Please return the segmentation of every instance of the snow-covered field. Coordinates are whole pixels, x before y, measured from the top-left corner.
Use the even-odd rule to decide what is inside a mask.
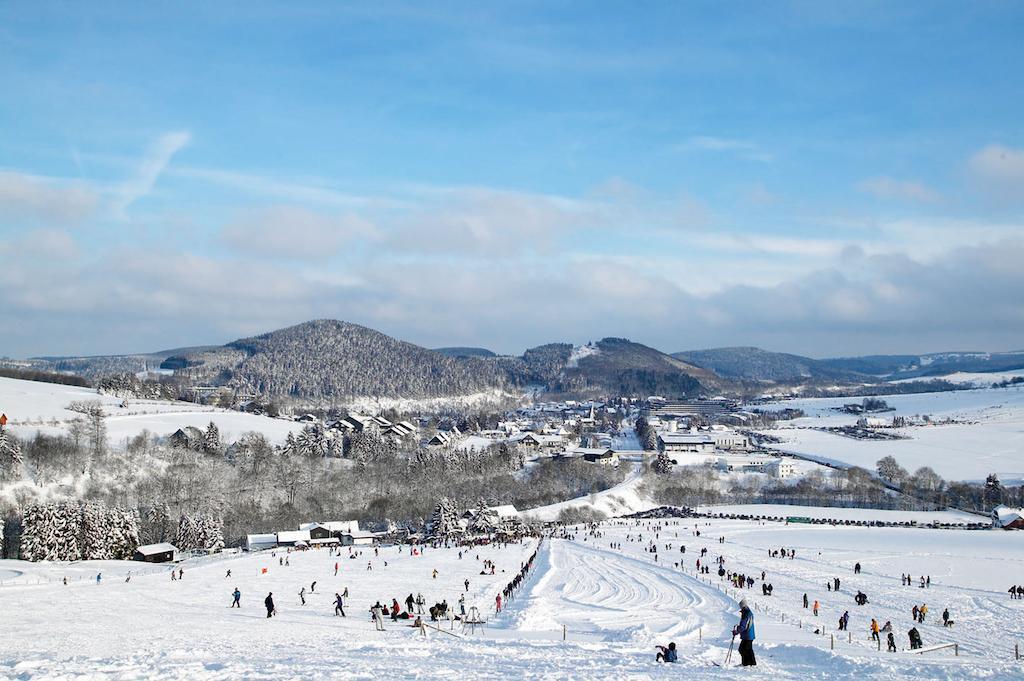
[[[958,423],[907,427],[896,431],[910,439],[891,441],[858,440],[819,431],[812,428],[855,424],[857,417],[832,409],[848,402],[859,402],[859,398],[824,398],[791,400],[770,405],[764,408],[785,406],[803,409],[807,416],[766,432],[784,441],[774,447],[781,450],[812,456],[820,460],[856,465],[872,470],[879,459],[888,455],[894,456],[901,465],[911,471],[928,465],[948,480],[983,480],[990,473],[996,473],[1004,483],[1018,484],[1024,476],[1024,387],[1002,388],[881,397],[896,411],[882,413],[881,417],[929,415],[933,420],[952,419]]]
[[[710,665],[724,659],[739,596],[756,605],[759,668],[744,676],[769,679],[1020,679],[1022,666],[1013,660],[1013,644],[1024,637],[1024,601],[1010,601],[1004,592],[1024,571],[1024,533],[783,525],[736,521],[620,521],[603,522],[596,537],[577,527],[573,539],[544,540],[530,578],[500,616],[493,613],[494,596],[537,545],[533,540],[507,547],[469,548],[460,560],[457,549],[429,549],[420,557],[391,546],[352,559],[332,557],[326,550],[290,554],[288,567],[268,552],[185,564],[184,580],[171,582],[167,568],[127,563],[30,564],[0,561],[0,573],[20,583],[0,587],[5,627],[0,642],[0,678],[32,679],[77,677],[138,679],[345,678],[602,679],[724,678],[736,673]],[[366,612],[371,603],[422,592],[429,604],[444,598],[455,604],[466,578],[470,580],[466,606],[478,605],[490,623],[474,635],[445,623],[425,639],[403,623],[387,622],[385,632],[375,632]],[[899,648],[905,648],[911,605],[926,603],[931,608],[926,623],[917,625],[926,645],[958,642],[960,657],[948,650],[919,655],[879,652],[867,636],[869,617],[893,623]],[[715,574],[695,578],[694,564],[704,547],[709,565],[722,555],[726,568],[756,576],[755,588],[737,593]],[[654,646],[673,640],[680,646],[680,663],[671,667],[653,663]],[[901,586],[899,574],[932,575],[930,589]],[[333,616],[333,595],[348,586],[347,619]],[[831,639],[843,610],[851,611],[850,633]],[[268,621],[261,601],[272,591],[280,615]],[[817,619],[800,605],[803,593],[822,604]],[[795,560],[768,557],[770,549],[796,548]],[[498,575],[479,575],[484,558],[497,562]],[[301,606],[297,591],[317,580],[317,588]],[[772,597],[761,596],[761,570],[775,589]],[[228,608],[236,585],[242,591],[242,610]],[[957,624],[946,630],[938,620],[945,606]],[[859,589],[869,595],[869,605],[856,607],[851,596]],[[843,580],[839,594],[824,588],[833,576]],[[864,569],[853,575],[856,560]]]
[[[8,416],[10,430],[19,437],[31,437],[37,432],[52,434],[66,432],[69,422],[83,415],[66,409],[73,402],[100,402],[105,412],[108,437],[111,443],[117,444],[146,430],[158,435],[166,436],[185,426],[194,426],[203,429],[212,421],[217,424],[223,441],[230,442],[249,430],[261,432],[274,443],[282,443],[290,432],[299,432],[303,424],[179,401],[130,399],[127,407],[121,407],[122,398],[99,394],[93,389],[0,377],[0,411]]]
[[[987,521],[985,516],[956,511],[940,511],[932,512],[830,507],[784,505],[776,504],[734,504],[732,505],[714,505],[697,507],[696,512],[712,514],[727,514],[769,517],[801,517],[842,521],[876,521],[896,523],[905,523],[914,522],[922,526],[934,523],[955,524],[970,524]]]

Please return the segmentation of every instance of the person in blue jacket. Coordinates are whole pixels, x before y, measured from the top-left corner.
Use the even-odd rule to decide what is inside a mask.
[[[755,633],[754,616],[745,600],[741,600],[739,604],[741,615],[740,621],[733,631],[734,635],[740,635],[741,641],[738,649],[741,657],[741,662],[742,666],[756,666],[756,661],[753,649],[753,642],[756,638]]]
[[[237,586],[233,593],[233,601],[230,607],[233,608],[237,607],[240,608],[240,603],[241,593]]]

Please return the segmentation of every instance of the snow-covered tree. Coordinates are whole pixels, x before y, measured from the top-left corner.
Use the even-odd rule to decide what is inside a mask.
[[[993,473],[988,475],[984,486],[983,499],[987,507],[994,507],[1003,503],[1004,489],[996,474]]]
[[[881,479],[894,484],[902,484],[909,476],[908,472],[900,466],[894,457],[890,456],[886,456],[876,462],[876,470],[878,475]]]
[[[220,521],[212,515],[206,514],[199,514],[194,516],[185,514],[180,517],[177,536],[175,543],[180,550],[221,550],[224,546],[222,527]]]
[[[207,453],[212,454],[219,453],[221,449],[221,442],[219,430],[214,422],[210,421],[206,429],[203,442],[203,450]]]
[[[103,505],[96,502],[87,502],[81,505],[80,515],[81,523],[80,546],[82,558],[88,560],[107,560],[112,559],[110,535],[110,526],[106,509]]]
[[[478,502],[471,526],[471,530],[476,533],[485,534],[491,534],[498,530],[499,523],[499,519],[496,511],[488,505],[485,499],[481,497]]]
[[[10,436],[4,428],[0,426],[0,477],[14,477],[17,473],[23,461],[20,445],[17,440]]]
[[[447,497],[442,497],[435,508],[431,522],[431,533],[434,537],[444,539],[455,535],[459,533],[461,528],[458,522],[458,511],[451,499]]]
[[[672,460],[667,453],[660,450],[652,466],[655,473],[662,474],[666,474],[670,473],[674,464]]]

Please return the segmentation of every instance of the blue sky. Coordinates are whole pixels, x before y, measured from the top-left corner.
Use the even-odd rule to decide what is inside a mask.
[[[157,7],[112,3],[9,3],[0,6],[0,275],[7,309],[0,319],[0,355],[121,353],[228,340],[316,317],[345,318],[424,345],[477,344],[512,353],[542,342],[624,336],[670,351],[721,345],[753,345],[814,355],[1024,348],[1024,75],[1024,7],[1017,3],[430,3],[179,3]]]

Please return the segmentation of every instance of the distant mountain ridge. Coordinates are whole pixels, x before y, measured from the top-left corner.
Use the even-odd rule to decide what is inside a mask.
[[[673,357],[713,371],[720,376],[735,380],[786,383],[813,381],[855,381],[867,378],[864,374],[847,368],[832,366],[824,361],[792,354],[767,351],[756,347],[728,347],[673,353]]]
[[[448,357],[494,357],[498,354],[485,348],[469,347],[440,347],[432,350]]]
[[[722,382],[714,373],[671,357],[652,348],[623,339],[607,338],[580,348],[563,342],[532,348],[519,357],[467,352],[465,348],[431,350],[395,339],[366,327],[334,320],[316,320],[197,352],[167,358],[163,366],[175,369],[175,375],[195,385],[221,385],[241,391],[268,396],[327,402],[366,397],[430,398],[467,395],[489,390],[517,391],[533,385],[555,392],[579,394],[667,394],[675,397],[699,394],[704,388],[717,388]]]

